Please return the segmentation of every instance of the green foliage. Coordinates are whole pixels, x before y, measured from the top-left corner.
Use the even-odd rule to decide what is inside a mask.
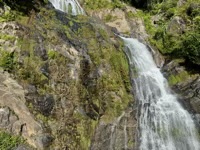
[[[177,6],[177,4],[178,0],[166,0],[168,1],[163,1],[165,2],[161,3],[161,11],[164,12],[168,11],[168,10]]]
[[[194,64],[200,65],[200,33],[195,32],[191,32],[191,33],[185,35],[183,39],[179,50],[175,52],[180,56],[182,56],[190,61]]]
[[[0,132],[0,149],[3,150],[11,150],[15,147],[21,143],[25,142],[21,139],[21,138],[17,136],[13,136],[5,132],[1,131]]]
[[[0,67],[1,67],[6,71],[10,72],[13,71],[14,67],[14,53],[10,53],[6,51],[2,50],[0,50]]]
[[[0,22],[11,21],[15,20],[17,12],[9,10],[8,6],[7,8],[6,6],[7,11],[6,9],[5,11],[0,17]]]
[[[146,29],[150,36],[149,35],[149,39],[150,43],[159,49],[161,53],[167,55],[171,56],[175,58],[184,58],[195,64],[199,65],[200,63],[200,51],[199,53],[200,48],[199,44],[200,27],[199,5],[193,0],[185,2],[184,4],[178,7],[177,6],[177,0],[173,1],[174,0],[170,0],[168,1],[164,1],[161,3],[154,3],[153,7],[151,8],[149,12],[145,12],[139,11],[138,13],[138,17],[142,17],[144,20],[145,25]],[[178,16],[183,19],[184,22],[180,25],[178,24],[172,25],[171,21],[174,16]],[[159,20],[156,20],[156,22],[152,22],[152,18],[151,20],[152,15],[154,15],[161,16]],[[178,32],[179,26],[183,26],[185,27],[181,30],[183,31]],[[171,25],[171,31],[169,29],[169,25]]]

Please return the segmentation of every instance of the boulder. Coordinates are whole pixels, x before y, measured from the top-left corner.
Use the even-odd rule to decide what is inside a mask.
[[[176,17],[173,17],[169,23],[167,28],[167,32],[171,34],[180,34],[184,33],[185,27],[186,29],[186,24],[184,20],[180,17],[178,16],[174,16]]]

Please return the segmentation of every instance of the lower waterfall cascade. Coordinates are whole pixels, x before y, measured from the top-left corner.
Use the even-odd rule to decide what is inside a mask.
[[[55,8],[56,9],[60,10],[60,11],[68,13],[75,16],[80,14],[84,15],[85,14],[84,11],[80,5],[77,0],[49,0]]]
[[[134,77],[132,77],[135,90],[135,95],[137,100],[138,110],[138,149],[141,150],[200,150],[197,134],[197,129],[195,128],[195,124],[190,115],[179,103],[175,95],[171,94],[166,80],[163,76],[159,69],[154,62],[150,52],[144,44],[140,43],[137,39],[121,37],[125,43],[126,51],[127,56],[129,60],[130,70],[131,72],[137,72],[137,75],[134,73]]]

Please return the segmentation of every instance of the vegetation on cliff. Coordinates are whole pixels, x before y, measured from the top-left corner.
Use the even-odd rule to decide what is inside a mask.
[[[26,90],[26,104],[30,111],[38,122],[42,124],[45,133],[52,134],[45,142],[43,147],[57,147],[61,149],[88,149],[95,129],[100,120],[106,123],[111,122],[123,112],[127,108],[129,103],[132,102],[131,89],[129,78],[129,74],[128,63],[123,52],[123,45],[103,23],[99,20],[85,16],[71,16],[64,13],[53,10],[51,6],[43,7],[39,7],[34,11],[28,11],[29,4],[26,3],[23,9],[17,7],[23,3],[15,3],[11,4],[7,2],[5,3],[12,8],[5,10],[5,7],[1,7],[3,11],[0,22],[2,26],[1,33],[2,41],[2,46],[0,50],[0,65],[4,70],[9,72]],[[11,13],[15,16],[10,17]]]
[[[151,7],[145,10],[144,13],[140,13],[140,17],[143,17],[145,22],[147,31],[150,35],[149,39],[152,45],[158,48],[161,53],[165,55],[171,56],[173,58],[183,58],[187,61],[193,64],[200,65],[200,27],[199,29],[200,21],[200,0],[192,0],[188,1],[180,0],[170,0],[157,3],[150,3]]]

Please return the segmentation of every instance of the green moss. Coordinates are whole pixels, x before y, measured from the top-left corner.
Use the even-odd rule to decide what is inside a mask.
[[[58,58],[58,54],[59,56],[58,52],[57,52],[53,50],[49,50],[48,53],[48,57],[49,59],[53,59]]]
[[[134,147],[135,146],[135,142],[133,140],[129,140],[127,145],[129,146],[127,147]]]
[[[86,39],[95,37],[95,32],[93,28],[88,26],[84,26],[80,28],[79,28],[77,33],[79,37],[81,37],[86,38]]]
[[[126,17],[129,19],[137,17],[137,15],[131,11],[129,11],[126,13]]]
[[[187,78],[191,76],[187,73],[189,72],[183,71],[182,72],[176,75],[170,75],[168,79],[169,83],[170,86],[171,84],[171,86],[186,80],[189,79]]]
[[[74,26],[73,25],[73,22],[71,20],[69,23],[70,27]]]
[[[18,145],[24,142],[24,141],[21,137],[17,136],[14,136],[7,133],[3,131],[0,131],[0,149],[3,150],[10,150],[14,148]]]
[[[109,14],[105,16],[104,21],[107,22],[111,22],[117,19],[117,16],[114,16],[110,14]]]
[[[42,121],[44,122],[42,123],[47,123],[50,118],[47,117],[39,113],[36,113],[36,119]]]
[[[77,131],[79,135],[80,145],[81,149],[86,150],[88,150],[90,145],[91,145],[91,138],[94,134],[95,128],[98,122],[93,120],[88,119],[90,118],[86,118],[84,117],[79,115],[80,121],[77,125]],[[77,114],[76,117],[77,119]]]
[[[99,30],[98,30],[103,39],[107,41],[109,40],[109,38],[108,34],[105,29],[100,28]]]

